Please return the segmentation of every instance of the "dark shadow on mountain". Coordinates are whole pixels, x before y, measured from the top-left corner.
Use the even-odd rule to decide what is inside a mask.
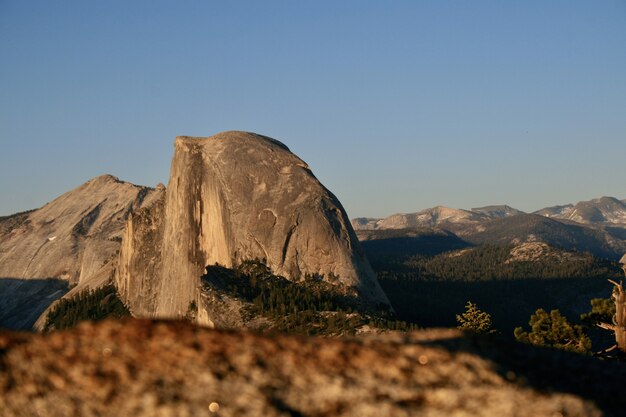
[[[550,245],[568,250],[591,253],[598,257],[616,260],[622,256],[621,252],[617,251],[608,244],[605,232],[572,222],[560,221],[533,214],[520,214],[511,217],[493,220],[484,224],[481,231],[470,234],[465,237],[467,241],[477,245],[486,244],[506,244],[516,241],[524,242],[531,236]]]
[[[623,240],[626,240],[626,229],[621,227],[619,227],[607,226],[606,228],[605,226],[605,231],[615,238]]]
[[[480,309],[491,314],[494,326],[506,337],[512,338],[514,328],[518,326],[527,326],[531,315],[539,308],[547,310],[558,309],[571,321],[579,321],[580,314],[590,311],[591,298],[609,298],[612,290],[611,285],[603,278],[580,278],[572,279],[563,278],[559,279],[528,279],[483,281],[477,282],[401,280],[382,279],[380,283],[388,297],[397,314],[399,319],[426,327],[457,327],[455,315],[463,312],[467,301],[475,302]],[[594,346],[593,350],[598,350],[607,346]]]
[[[49,306],[53,302],[61,297],[68,292],[70,288],[67,281],[55,278],[37,279],[0,278],[0,328],[16,330],[30,330],[38,318]]]
[[[385,230],[357,231],[360,242],[369,260],[373,263],[380,262],[389,257],[396,259],[406,258],[417,255],[432,256],[448,251],[466,248],[472,245],[451,232],[443,230],[429,229],[394,229],[390,230]]]
[[[623,384],[626,379],[626,363],[614,361],[602,360],[598,358],[545,348],[534,347],[500,337],[478,336],[469,334],[462,338],[440,339],[420,344],[440,347],[448,351],[461,353],[466,352],[479,356],[492,362],[496,371],[504,378],[523,388],[531,387],[542,392],[558,392],[576,395],[593,403],[602,411],[604,416],[622,416],[626,402],[626,398],[623,394]]]
[[[30,210],[6,216],[0,216],[0,236],[8,233],[12,230],[20,226],[24,223],[28,221],[29,214],[36,210]]]

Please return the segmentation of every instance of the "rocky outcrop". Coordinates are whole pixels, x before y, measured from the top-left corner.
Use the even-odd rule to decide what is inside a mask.
[[[115,261],[125,223],[130,212],[153,204],[163,192],[162,187],[157,190],[126,183],[108,174],[93,179],[36,210],[26,213],[0,218],[0,285],[3,289],[0,293],[0,327],[24,328],[32,326],[38,315],[51,303],[63,295],[72,286],[78,291],[88,287],[98,286],[112,277],[112,265]]]
[[[50,417],[75,415],[86,416],[312,416],[502,416],[532,417],[551,416],[621,416],[626,403],[622,391],[626,368],[623,363],[603,361],[591,357],[535,348],[517,343],[465,335],[456,330],[434,330],[346,339],[302,337],[204,329],[183,323],[135,321],[85,323],[71,330],[39,335],[0,333],[0,409],[4,417],[45,415]]]
[[[135,315],[147,317],[180,317],[186,314],[191,302],[199,302],[200,279],[208,265],[235,266],[246,260],[262,259],[273,272],[292,280],[320,277],[348,291],[355,291],[369,304],[388,303],[363,253],[345,212],[338,200],[315,177],[308,166],[282,143],[270,138],[247,132],[227,132],[206,138],[178,137],[175,142],[175,149],[167,192],[162,204],[130,217],[123,240],[116,283],[122,297]]]
[[[163,242],[165,195],[163,195],[153,207],[139,211],[130,215],[123,234],[122,244],[115,274],[115,281],[118,292],[125,303],[136,316],[157,317],[157,299],[161,289],[161,279],[163,275],[161,254]],[[186,303],[190,302],[193,296],[187,293],[185,297]]]

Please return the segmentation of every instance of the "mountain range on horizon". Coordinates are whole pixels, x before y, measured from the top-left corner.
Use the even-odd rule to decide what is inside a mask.
[[[442,206],[438,206],[413,213],[396,214],[383,218],[352,218],[352,224],[361,240],[373,240],[385,235],[385,232],[396,230],[395,235],[415,236],[415,230],[422,236],[444,231],[453,235],[472,245],[489,244],[518,244],[526,242],[542,242],[552,246],[565,249],[591,253],[602,258],[626,260],[626,200],[620,200],[614,197],[602,197],[594,199],[560,206],[547,207],[531,213],[527,213],[506,205],[494,205],[469,209],[455,209]]]
[[[509,217],[522,214],[534,214],[554,219],[571,221],[584,224],[601,224],[626,228],[626,199],[621,200],[610,196],[604,196],[594,199],[561,205],[550,206],[529,213],[504,204],[479,207],[469,209],[453,208],[440,205],[410,213],[396,213],[386,217],[358,217],[352,219],[352,223],[356,230],[395,229],[410,227],[434,227],[447,223],[470,223]]]
[[[216,324],[223,316],[222,312],[213,311],[204,291],[198,290],[206,266],[217,265],[233,268],[248,261],[260,260],[272,272],[295,281],[309,277],[322,279],[338,290],[357,294],[370,305],[389,305],[366,256],[367,250],[387,250],[399,241],[404,246],[392,248],[397,258],[417,243],[453,250],[484,245],[522,245],[535,242],[540,254],[552,249],[583,252],[615,262],[626,254],[626,202],[610,196],[526,213],[507,205],[492,205],[464,210],[439,206],[414,213],[397,214],[384,218],[360,218],[349,220],[339,201],[313,175],[306,163],[290,152],[285,145],[268,137],[244,132],[227,132],[208,138],[177,138],[168,188],[160,184],[155,188],[138,186],[109,175],[98,176],[37,209],[0,217],[0,323],[15,328],[42,328],[50,304],[59,298],[68,299],[80,292],[113,283],[135,317],[185,317],[191,305],[200,310],[197,318]],[[185,269],[186,291],[181,291],[181,279],[173,280]]]

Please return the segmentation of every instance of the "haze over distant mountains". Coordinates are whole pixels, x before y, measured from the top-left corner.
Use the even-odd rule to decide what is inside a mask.
[[[353,226],[362,239],[374,239],[376,234],[363,232],[374,231],[408,229],[421,229],[425,231],[442,230],[449,232],[473,244],[493,243],[498,244],[517,244],[525,242],[542,242],[569,250],[578,250],[592,253],[597,256],[618,259],[622,257],[626,251],[626,201],[611,197],[603,197],[561,206],[548,207],[530,214],[503,204],[469,209],[455,209],[439,206],[413,213],[396,214],[383,218],[356,218],[352,220]]]

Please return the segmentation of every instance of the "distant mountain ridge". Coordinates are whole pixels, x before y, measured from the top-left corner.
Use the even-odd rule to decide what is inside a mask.
[[[569,204],[569,205],[550,207],[539,210],[535,213],[548,217],[574,221],[578,223],[589,224],[619,225],[626,228],[626,203],[613,197],[600,197],[600,198],[579,202],[575,205]]]
[[[604,258],[619,259],[626,253],[626,202],[613,197],[602,197],[587,201],[544,208],[530,214],[506,205],[493,205],[469,209],[455,209],[439,206],[414,213],[396,214],[383,218],[358,218],[352,220],[353,227],[363,237],[363,231],[434,229],[451,232],[471,244],[483,244],[487,243],[502,244],[517,244],[525,242],[540,242],[570,250],[589,252]],[[368,239],[373,239],[371,232]]]
[[[487,206],[478,208],[472,208],[471,210],[472,212],[485,214],[491,218],[501,218],[508,217],[519,214],[524,214],[524,212],[506,205],[491,205]]]
[[[423,210],[415,213],[403,214],[395,214],[382,219],[370,218],[364,218],[354,219],[352,223],[355,230],[379,230],[392,229],[446,227],[447,226],[454,229],[454,225],[460,225],[464,226],[478,223],[490,219],[490,216],[481,212],[477,212],[461,209],[454,209],[442,206],[436,206],[436,207]]]
[[[605,196],[586,201],[581,201],[575,204],[569,204],[546,207],[531,213],[525,212],[507,205],[491,205],[483,207],[473,208],[468,210],[451,208],[440,205],[412,213],[398,213],[383,218],[363,217],[352,219],[354,230],[397,229],[408,227],[434,227],[446,222],[460,223],[464,221],[470,222],[498,218],[503,218],[521,214],[536,214],[546,217],[574,221],[578,223],[590,224],[621,225],[626,228],[626,199],[620,200],[614,197]]]

